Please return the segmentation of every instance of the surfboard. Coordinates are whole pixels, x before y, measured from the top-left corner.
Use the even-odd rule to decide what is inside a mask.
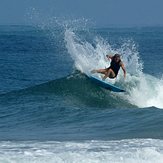
[[[125,90],[120,88],[121,87],[115,86],[115,85],[110,83],[106,81],[104,81],[101,79],[97,77],[93,76],[88,76],[92,81],[101,87],[114,92],[127,92]]]

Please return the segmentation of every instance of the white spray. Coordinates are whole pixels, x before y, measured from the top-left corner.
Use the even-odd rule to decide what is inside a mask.
[[[75,67],[80,71],[88,75],[92,69],[104,68],[109,66],[110,64],[106,58],[106,54],[112,54],[119,53],[122,55],[122,59],[126,67],[127,71],[127,77],[125,81],[123,79],[123,74],[121,70],[119,74],[117,81],[121,83],[121,85],[125,87],[128,93],[122,95],[116,94],[125,100],[128,100],[130,103],[139,107],[147,107],[154,106],[159,108],[163,108],[163,80],[158,79],[150,75],[142,73],[143,68],[142,63],[139,58],[139,54],[137,50],[136,46],[133,41],[127,41],[121,45],[120,49],[115,49],[108,43],[100,37],[96,37],[95,40],[96,45],[94,46],[90,43],[86,41],[82,41],[72,30],[68,29],[65,32],[65,40],[68,51],[74,61]]]

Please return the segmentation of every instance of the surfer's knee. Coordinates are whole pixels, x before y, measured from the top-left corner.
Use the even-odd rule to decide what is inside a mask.
[[[106,75],[110,78],[115,78],[116,76],[113,70],[111,68],[109,69],[108,70]]]
[[[112,69],[107,69],[106,74],[110,74],[112,71]]]

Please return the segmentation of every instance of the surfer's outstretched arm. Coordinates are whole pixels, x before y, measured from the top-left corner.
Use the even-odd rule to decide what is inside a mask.
[[[124,78],[126,78],[126,71],[125,67],[123,63],[121,63],[121,67],[123,71],[124,75]]]

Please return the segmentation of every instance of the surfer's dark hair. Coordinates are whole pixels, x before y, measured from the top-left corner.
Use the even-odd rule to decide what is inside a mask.
[[[120,58],[120,54],[116,54],[115,53],[114,58]]]

